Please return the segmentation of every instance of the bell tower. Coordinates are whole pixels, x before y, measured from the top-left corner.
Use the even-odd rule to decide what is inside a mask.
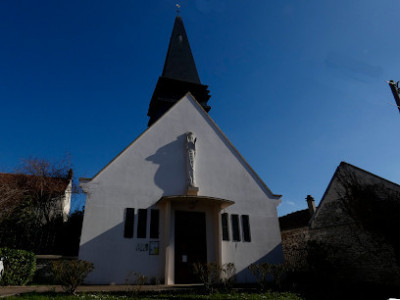
[[[150,117],[148,124],[149,127],[171,107],[188,92],[192,94],[207,113],[212,108],[206,104],[210,98],[208,86],[201,84],[189,43],[181,16],[177,15],[174,25],[162,74],[159,78],[150,103],[147,115]]]

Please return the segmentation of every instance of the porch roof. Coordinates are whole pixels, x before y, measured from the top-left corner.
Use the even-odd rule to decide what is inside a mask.
[[[229,206],[234,204],[235,202],[231,200],[229,200],[218,198],[206,196],[183,195],[182,195],[175,195],[171,196],[165,196],[160,199],[156,204],[163,204],[168,202],[175,203],[185,203],[183,202],[197,204],[199,203],[213,205],[219,205],[221,209],[224,209]]]

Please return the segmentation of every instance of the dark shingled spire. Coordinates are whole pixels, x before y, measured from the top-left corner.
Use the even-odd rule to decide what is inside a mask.
[[[185,81],[187,81],[200,84],[200,81],[195,64],[183,23],[182,17],[176,16],[175,22],[166,58],[162,75],[164,77]]]
[[[152,124],[160,117],[181,98],[188,92],[192,94],[207,112],[212,108],[206,104],[210,97],[207,85],[202,85],[199,78],[184,26],[182,18],[178,15],[175,20],[174,26],[171,37],[162,75],[158,81],[149,106],[148,115],[150,118],[148,126]]]

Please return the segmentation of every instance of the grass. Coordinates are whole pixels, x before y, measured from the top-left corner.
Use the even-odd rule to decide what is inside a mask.
[[[244,293],[240,292],[236,293],[216,293],[208,295],[194,294],[144,294],[144,295],[126,292],[128,293],[120,293],[116,294],[108,293],[80,293],[76,295],[68,295],[60,293],[29,293],[18,296],[13,296],[4,298],[10,300],[19,300],[23,299],[38,300],[70,300],[74,299],[87,300],[112,300],[129,299],[152,300],[157,299],[161,300],[180,299],[189,300],[193,299],[216,300],[240,299],[249,300],[305,300],[293,293],[265,292],[267,293]]]

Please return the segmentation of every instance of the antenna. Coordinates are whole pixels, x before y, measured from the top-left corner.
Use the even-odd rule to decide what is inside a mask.
[[[177,9],[177,15],[181,14],[180,13],[180,11],[181,5],[177,3],[176,5]]]

